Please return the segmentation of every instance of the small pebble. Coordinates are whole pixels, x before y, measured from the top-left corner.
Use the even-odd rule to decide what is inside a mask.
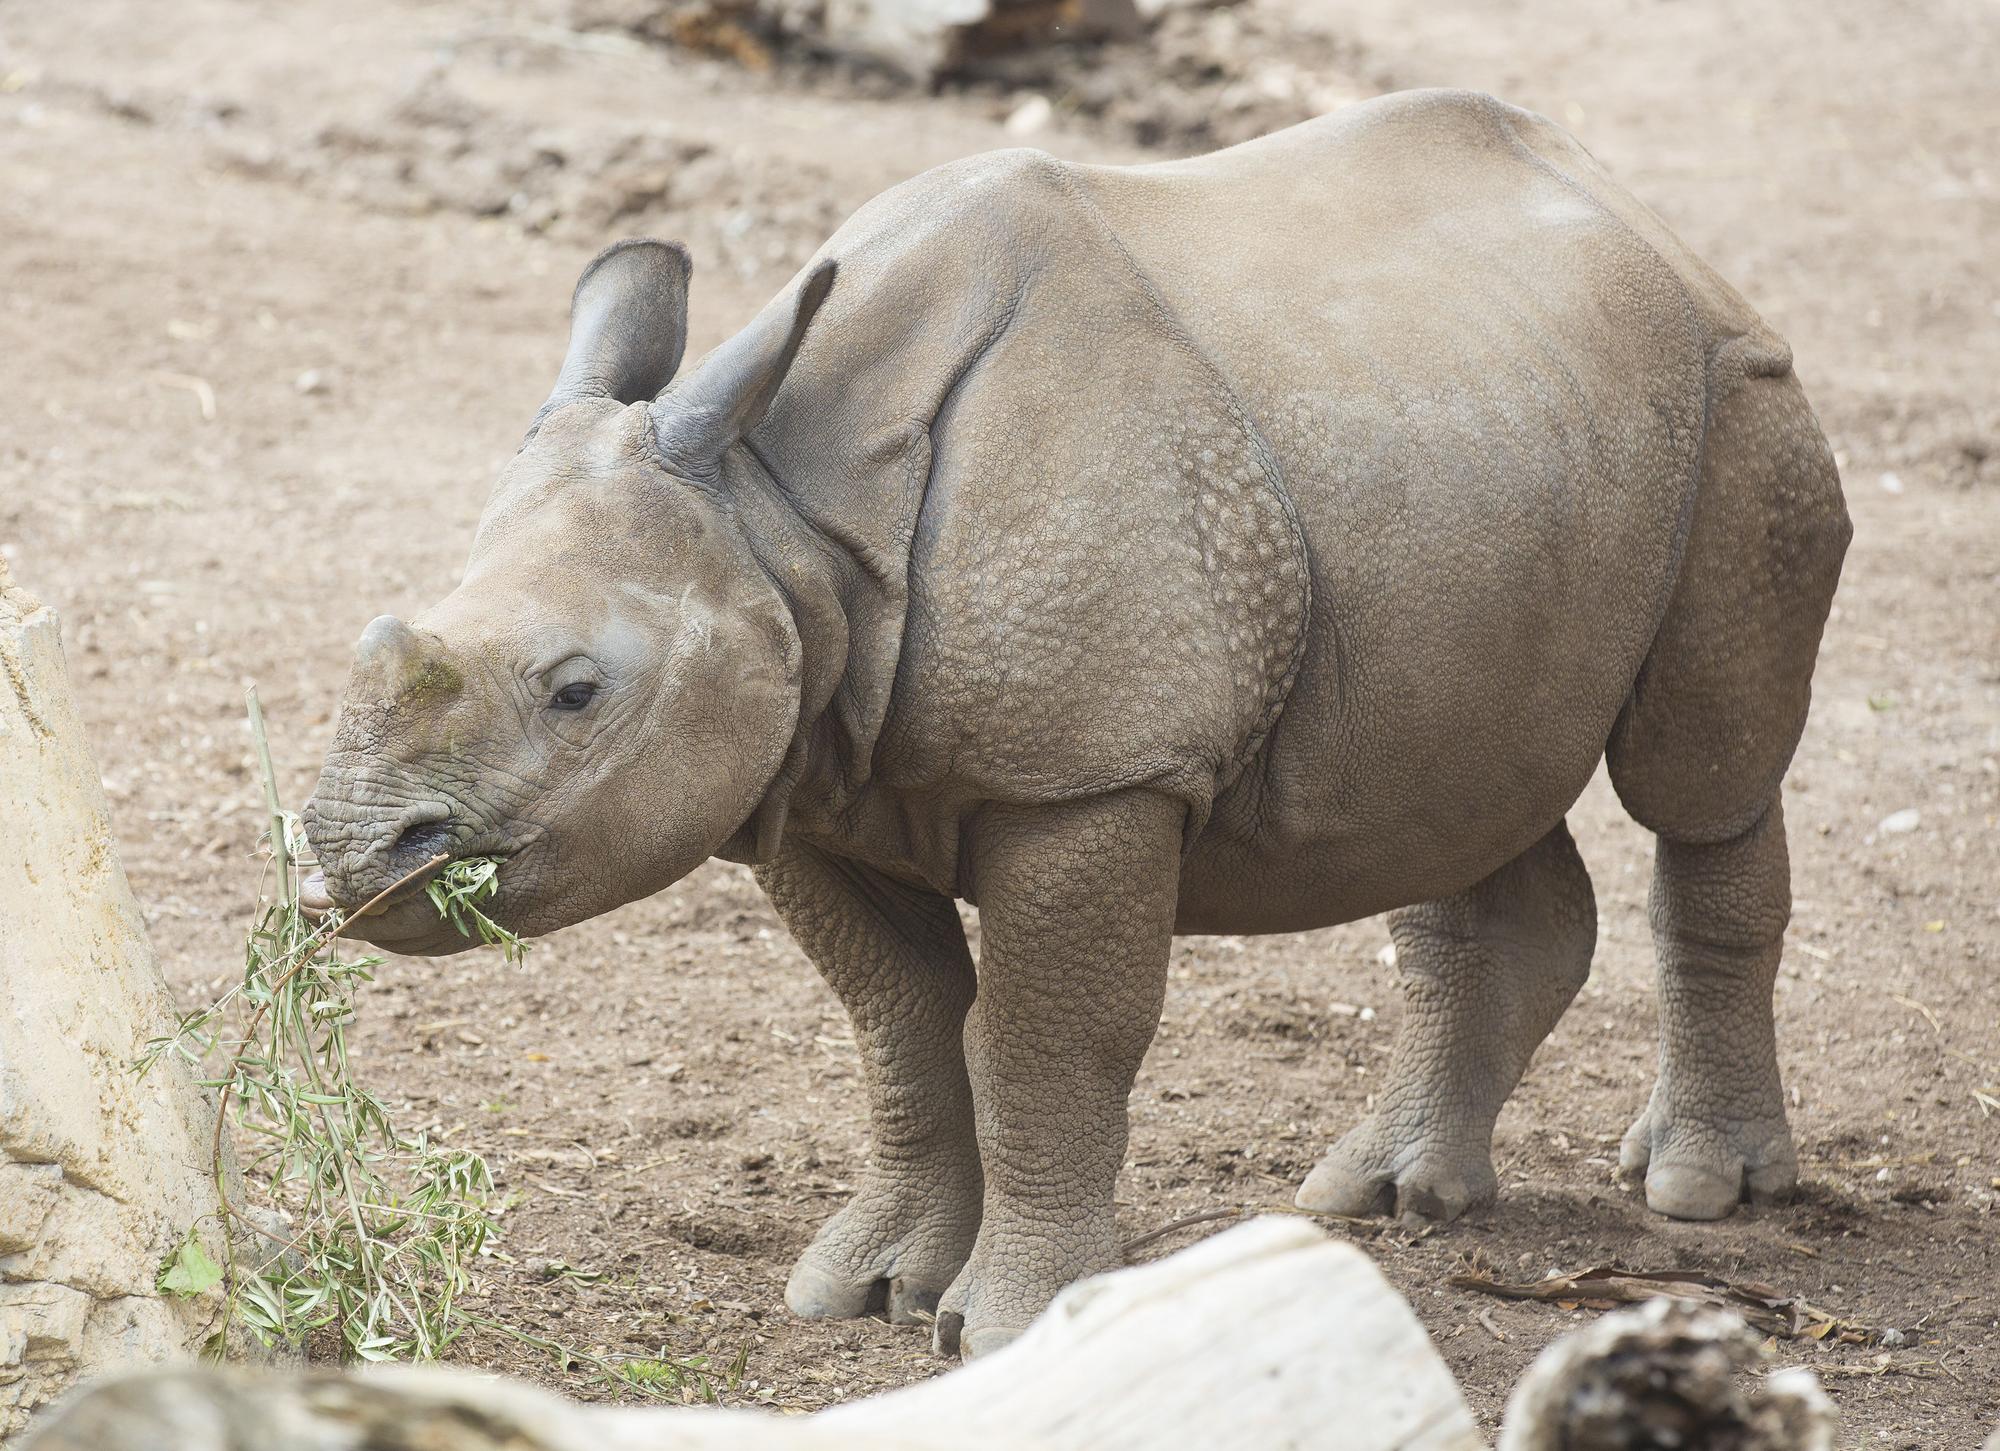
[[[1027,135],[1039,131],[1048,125],[1053,116],[1053,105],[1047,97],[1039,94],[1031,94],[1018,105],[1008,116],[1004,124],[1007,131],[1014,135]]]
[[[328,391],[328,381],[319,369],[309,369],[300,373],[294,380],[295,390],[302,395],[318,395]]]
[[[1881,832],[1889,834],[1906,834],[1917,829],[1921,821],[1921,812],[1915,808],[1905,808],[1887,815],[1878,823],[1878,828]]]

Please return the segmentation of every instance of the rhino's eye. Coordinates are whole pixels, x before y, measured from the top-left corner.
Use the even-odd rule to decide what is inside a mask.
[[[550,702],[551,709],[563,711],[578,711],[584,709],[591,701],[597,692],[597,686],[589,682],[575,682],[563,687],[554,694]]]

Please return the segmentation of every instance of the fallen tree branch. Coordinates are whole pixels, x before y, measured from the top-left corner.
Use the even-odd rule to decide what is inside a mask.
[[[1638,1304],[1664,1298],[1734,1310],[1759,1331],[1786,1339],[1805,1338],[1831,1343],[1870,1344],[1880,1341],[1881,1332],[1760,1282],[1732,1281],[1705,1272],[1681,1270],[1641,1272],[1605,1265],[1578,1271],[1557,1273],[1535,1282],[1509,1283],[1474,1274],[1452,1276],[1452,1286],[1510,1299],[1550,1302],[1565,1308],[1611,1309],[1622,1304]]]

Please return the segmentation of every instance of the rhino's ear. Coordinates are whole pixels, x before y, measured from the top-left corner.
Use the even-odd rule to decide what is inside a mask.
[[[685,383],[654,403],[651,411],[656,439],[669,470],[692,478],[708,475],[723,452],[756,425],[772,402],[835,278],[836,264],[829,259],[816,266],[798,289],[792,307],[772,305],[742,331],[718,347]]]
[[[572,296],[568,350],[553,389],[527,433],[531,439],[550,412],[583,398],[607,398],[627,404],[655,397],[671,381],[681,361],[686,342],[689,256],[681,244],[650,239],[627,239],[604,250],[583,270]]]

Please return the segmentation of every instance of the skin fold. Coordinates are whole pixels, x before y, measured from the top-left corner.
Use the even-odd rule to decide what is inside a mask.
[[[1833,462],[1780,338],[1550,122],[1467,92],[1391,95],[1207,158],[1131,168],[1072,166],[1031,150],[994,153],[928,172],[866,205],[746,329],[682,373],[689,264],[671,243],[619,243],[583,274],[557,386],[491,497],[460,587],[417,619],[368,626],[306,827],[323,869],[307,898],[353,908],[434,855],[504,857],[494,915],[517,931],[542,934],[660,890],[713,855],[746,863],[853,1018],[867,1079],[875,1155],[855,1194],[799,1259],[786,1294],[796,1314],[933,1320],[939,1348],[974,1355],[1011,1339],[1066,1282],[1117,1263],[1112,1207],[1131,1083],[1156,1027],[1175,933],[1299,931],[1387,911],[1408,1002],[1388,1088],[1300,1189],[1308,1208],[1450,1219],[1494,1197],[1493,1120],[1589,970],[1596,922],[1590,880],[1562,819],[1602,759],[1627,810],[1658,837],[1651,915],[1660,965],[1660,1075],[1621,1155],[1658,1212],[1711,1219],[1794,1184],[1770,1007],[1790,896],[1779,785],[1804,723],[1814,657],[1850,531]],[[409,888],[352,930],[400,953],[464,947]],[[977,965],[959,928],[958,900],[981,910]]]

